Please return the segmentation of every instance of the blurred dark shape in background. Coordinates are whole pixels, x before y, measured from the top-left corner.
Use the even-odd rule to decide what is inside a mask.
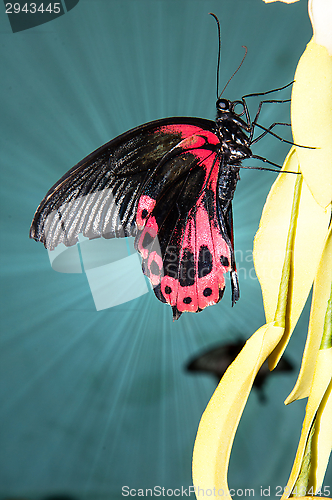
[[[186,366],[186,370],[192,372],[203,372],[210,373],[216,376],[219,382],[230,364],[231,364],[242,349],[246,342],[239,340],[239,342],[219,345],[200,354],[188,362]],[[253,385],[258,391],[259,400],[264,403],[266,400],[263,387],[267,377],[276,373],[293,371],[294,368],[291,362],[284,356],[280,360],[278,364],[272,372],[269,370],[267,361],[264,362],[256,376]]]

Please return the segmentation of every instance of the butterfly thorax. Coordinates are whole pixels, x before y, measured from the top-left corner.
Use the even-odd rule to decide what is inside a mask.
[[[216,124],[216,133],[220,141],[220,151],[221,163],[219,172],[218,187],[218,196],[221,209],[225,214],[233,198],[237,183],[240,177],[239,172],[242,160],[252,156],[249,138],[246,134],[249,128],[246,122],[242,120],[238,114],[234,111],[235,107],[240,101],[231,101],[224,99],[218,99],[216,105],[217,109]]]
[[[217,109],[216,124],[216,132],[219,138],[221,145],[221,154],[223,155],[224,163],[232,165],[240,165],[241,161],[252,156],[249,138],[245,132],[249,131],[248,125],[234,110],[237,104],[241,103],[241,101],[234,101],[234,102],[224,99],[218,99],[216,105]]]

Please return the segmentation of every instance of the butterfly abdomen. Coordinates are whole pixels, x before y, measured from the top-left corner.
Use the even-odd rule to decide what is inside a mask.
[[[218,199],[224,213],[232,201],[236,190],[237,183],[240,179],[239,171],[240,167],[236,166],[224,165],[221,169],[218,181]]]

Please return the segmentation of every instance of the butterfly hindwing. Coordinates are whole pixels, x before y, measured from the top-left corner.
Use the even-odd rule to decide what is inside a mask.
[[[219,216],[217,202],[220,165],[222,158],[218,139],[212,131],[203,131],[183,140],[164,157],[155,171],[145,184],[138,203],[137,214],[137,223],[139,230],[135,243],[143,258],[143,269],[154,287],[156,296],[173,307],[174,318],[178,318],[183,311],[197,312],[219,301],[225,288],[224,273],[233,270],[232,264],[234,260],[232,242],[228,229]]]
[[[119,136],[89,155],[70,170],[50,189],[36,211],[30,230],[30,236],[36,240],[44,243],[45,247],[51,250],[61,243],[70,246],[77,242],[79,232],[89,238],[103,237],[107,238],[133,236],[137,233],[136,218],[137,204],[144,182],[151,176],[163,157],[182,140],[198,131],[214,127],[214,122],[202,119],[178,117],[154,121],[131,130]]]

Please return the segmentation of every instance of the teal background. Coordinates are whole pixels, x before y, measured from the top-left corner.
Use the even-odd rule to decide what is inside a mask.
[[[208,14],[211,10],[220,18],[222,29],[221,88],[241,62],[244,44],[248,47],[247,59],[224,93],[227,98],[238,99],[245,93],[266,91],[292,82],[296,64],[312,34],[305,2],[266,5],[260,0],[82,0],[72,11],[49,23],[13,35],[5,13],[0,14],[1,50],[1,251],[1,352],[0,377],[1,404],[0,499],[18,496],[39,500],[50,494],[67,493],[80,500],[121,499],[121,487],[150,488],[157,486],[174,489],[191,485],[191,455],[199,419],[216,385],[212,376],[185,374],[185,361],[202,350],[222,342],[248,338],[264,321],[261,293],[252,268],[251,251],[263,204],[276,174],[243,169],[234,202],[235,245],[240,279],[241,301],[231,309],[229,285],[221,302],[197,315],[185,314],[173,324],[170,308],[157,301],[152,292],[124,305],[96,312],[85,274],[61,274],[52,270],[45,248],[28,238],[30,222],[37,206],[51,185],[79,160],[115,136],[142,123],[171,115],[194,116],[215,119],[217,32],[215,22]],[[261,487],[270,487],[273,498],[276,485],[285,486],[298,443],[304,412],[304,400],[286,407],[282,404],[295,382],[305,339],[308,311],[306,306],[286,353],[297,369],[292,374],[271,376],[266,385],[267,403],[262,406],[255,391],[251,394],[236,436],[230,463],[229,482],[231,488],[255,488],[257,497]],[[289,147],[268,137],[257,144],[253,152],[281,164]],[[275,105],[263,109],[261,122],[267,126],[276,121],[289,121],[289,104]],[[330,465],[324,484],[332,485],[332,473]],[[250,104],[253,114],[258,106],[254,98]],[[291,92],[285,90],[281,97],[287,98]],[[290,138],[288,129],[279,132]]]

